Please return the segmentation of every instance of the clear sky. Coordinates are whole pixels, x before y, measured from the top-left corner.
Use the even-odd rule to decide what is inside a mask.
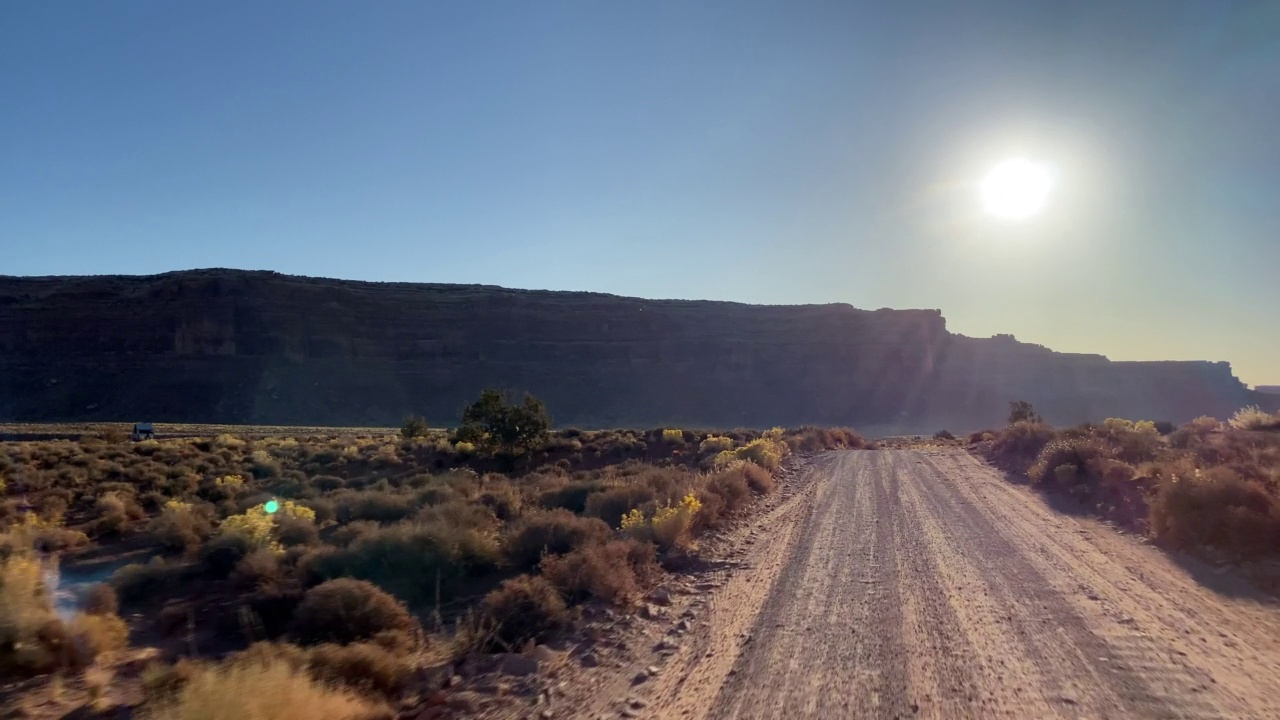
[[[1239,0],[780,2],[451,2],[50,0],[0,3],[0,274],[140,274],[213,265],[355,279],[475,283],[766,303],[846,302],[858,307],[941,308],[952,330],[979,337],[1004,332],[1063,351],[1098,352],[1116,359],[1227,359],[1248,383],[1280,383],[1280,1]],[[976,188],[984,173],[1007,157],[1024,157],[1053,168],[1055,180],[1045,210],[1024,222],[1001,222],[983,213]]]

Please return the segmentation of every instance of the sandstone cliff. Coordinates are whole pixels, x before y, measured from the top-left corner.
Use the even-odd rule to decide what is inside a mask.
[[[142,277],[0,277],[0,421],[134,420],[276,424],[396,424],[411,412],[445,425],[485,386],[531,391],[548,401],[558,425],[719,426],[816,423],[853,425],[878,431],[968,430],[1001,422],[1010,399],[1028,399],[1053,422],[1073,422],[1115,415],[1184,421],[1202,413],[1223,416],[1258,399],[1221,362],[1124,363],[1098,356],[1061,354],[1008,338],[974,339],[948,333],[941,312],[930,310],[858,310],[846,305],[756,306],[722,302],[646,300],[598,294],[515,290],[483,286],[350,282],[228,270],[203,270]]]

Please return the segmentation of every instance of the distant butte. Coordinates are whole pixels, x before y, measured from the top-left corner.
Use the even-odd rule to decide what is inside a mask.
[[[0,277],[0,421],[131,421],[329,425],[398,425],[408,413],[424,414],[432,423],[449,424],[480,389],[490,386],[532,392],[546,400],[558,425],[723,427],[814,424],[851,425],[873,433],[973,430],[1002,423],[1011,399],[1028,399],[1054,424],[1121,416],[1182,422],[1202,414],[1225,417],[1245,404],[1280,405],[1280,397],[1249,390],[1224,362],[1113,362],[1100,355],[1062,354],[1006,336],[978,340],[950,333],[939,310],[859,310],[846,305],[762,306],[710,301],[647,300],[592,293],[513,290],[490,286],[361,282],[295,277],[276,273],[212,269],[148,276]]]

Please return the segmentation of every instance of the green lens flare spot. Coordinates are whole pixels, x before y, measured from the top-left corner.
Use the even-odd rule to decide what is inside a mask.
[[[273,514],[277,512],[279,508],[279,503],[275,500],[270,500],[264,504],[264,509],[267,514]]]

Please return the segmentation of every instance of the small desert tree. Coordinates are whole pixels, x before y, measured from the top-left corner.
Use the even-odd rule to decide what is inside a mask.
[[[402,436],[407,439],[427,436],[430,427],[424,417],[418,416],[409,416],[404,422],[400,431]]]
[[[463,411],[461,425],[455,434],[456,440],[474,443],[511,456],[537,449],[545,443],[551,423],[545,404],[537,398],[528,394],[518,403],[505,397],[501,391],[491,389],[483,391],[479,399]]]
[[[1029,402],[1020,400],[1010,402],[1010,411],[1008,424],[1012,425],[1019,422],[1026,422],[1041,423],[1042,419]]]

